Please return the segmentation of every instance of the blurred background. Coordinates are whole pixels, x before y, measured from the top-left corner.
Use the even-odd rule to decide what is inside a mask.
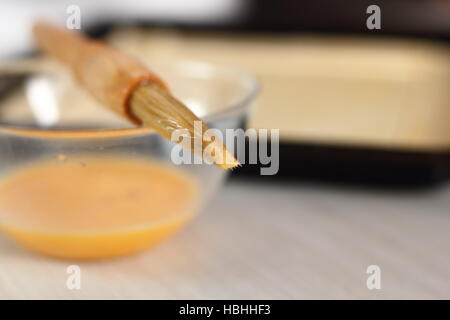
[[[116,46],[137,56],[159,59],[200,60],[246,70],[258,76],[263,88],[257,107],[248,120],[248,126],[258,128],[277,128],[281,130],[281,161],[283,165],[277,177],[384,184],[429,184],[448,179],[447,149],[450,144],[450,132],[447,127],[449,96],[449,72],[450,2],[446,0],[409,0],[379,1],[375,4],[381,8],[381,29],[370,30],[366,27],[368,1],[308,1],[204,0],[182,1],[175,0],[154,2],[137,0],[121,1],[31,1],[2,1],[0,33],[0,58],[5,59],[32,52],[33,48],[30,32],[32,21],[42,17],[63,25],[70,14],[66,8],[75,3],[81,10],[82,30],[93,36],[105,38]],[[259,174],[259,167],[249,165],[234,173],[240,176]]]
[[[67,6],[74,4],[80,7],[82,31],[105,40],[138,57],[171,60],[199,60],[245,70],[255,75],[261,83],[261,92],[247,121],[247,127],[280,129],[280,170],[276,176],[259,176],[259,165],[245,165],[232,173],[232,178],[215,202],[214,213],[201,219],[176,239],[186,251],[197,249],[210,259],[206,262],[198,255],[191,263],[176,254],[175,245],[152,254],[176,265],[169,268],[162,261],[155,264],[161,287],[152,291],[129,289],[126,297],[137,297],[145,291],[148,297],[239,298],[450,298],[450,247],[448,233],[450,225],[450,125],[450,0],[321,0],[311,1],[227,0],[101,1],[1,0],[0,5],[0,58],[3,63],[35,52],[29,29],[36,18],[44,18],[64,25],[67,15]],[[365,285],[365,267],[371,264],[379,264],[386,273],[386,288],[378,292],[368,291]],[[368,6],[374,4],[381,8],[381,29],[369,30],[366,24]],[[171,290],[170,272],[180,272],[177,279],[181,287]],[[225,277],[231,284],[218,290],[219,277]],[[100,286],[96,292],[108,296],[108,286]],[[92,270],[101,271],[100,267],[91,265]],[[198,270],[203,270],[207,276],[203,278]]]

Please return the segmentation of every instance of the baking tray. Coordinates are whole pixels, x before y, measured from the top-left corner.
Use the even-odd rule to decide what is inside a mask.
[[[280,170],[276,177],[295,179],[313,179],[395,185],[426,184],[444,181],[449,177],[450,125],[450,51],[447,43],[399,38],[375,38],[348,36],[239,34],[152,29],[122,28],[111,32],[108,37],[111,42],[135,55],[175,60],[182,59],[206,61],[250,71],[258,77],[262,85],[262,92],[248,121],[248,127],[280,129]],[[244,165],[241,169],[233,171],[236,176],[259,175],[259,165]]]

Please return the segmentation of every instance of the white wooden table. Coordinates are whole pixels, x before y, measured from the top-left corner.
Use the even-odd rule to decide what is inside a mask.
[[[427,191],[387,192],[305,184],[257,184],[241,181],[227,183],[222,192],[197,220],[160,246],[143,254],[113,261],[78,263],[82,273],[81,290],[69,290],[66,286],[66,269],[70,262],[53,260],[33,255],[17,247],[4,237],[0,237],[0,298],[87,299],[99,298],[126,299],[220,299],[343,298],[450,298],[450,185]],[[368,290],[366,286],[366,267],[373,264],[381,267],[381,290]]]

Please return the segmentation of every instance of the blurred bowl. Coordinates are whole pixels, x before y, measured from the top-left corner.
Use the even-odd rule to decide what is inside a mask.
[[[42,59],[31,59],[10,64],[0,67],[0,188],[5,196],[0,198],[0,228],[22,245],[43,254],[65,258],[107,258],[136,252],[149,247],[170,235],[195,216],[221,184],[226,172],[208,164],[174,165],[171,160],[171,149],[175,145],[148,129],[134,127],[126,121],[95,102],[81,89],[73,83],[70,76],[53,63]],[[212,127],[222,130],[239,128],[244,124],[245,118],[258,87],[254,78],[241,72],[197,62],[158,62],[151,65],[152,70],[161,75],[168,83],[174,94]],[[136,213],[136,203],[148,204],[148,201],[168,201],[170,188],[162,190],[157,179],[148,179],[149,189],[158,191],[157,197],[150,193],[145,186],[146,180],[133,186],[134,180],[127,179],[130,188],[137,188],[142,199],[136,199],[139,195],[127,198],[127,190],[116,190],[110,195],[107,188],[120,185],[121,181],[112,180],[109,185],[83,175],[81,166],[91,168],[93,175],[98,173],[97,167],[102,159],[114,159],[114,173],[125,172],[131,161],[138,166],[145,162],[164,173],[158,179],[167,180],[171,175],[180,181],[190,180],[201,189],[194,199],[185,203],[189,214],[179,219],[174,219],[176,213],[171,212],[176,206],[160,206],[158,214],[152,215],[153,206],[145,208],[150,216],[147,220]],[[86,217],[86,207],[92,208],[93,204],[82,201],[94,201],[86,194],[88,187],[50,195],[52,184],[69,171],[75,175],[60,188],[74,184],[90,184],[95,202],[95,217]],[[46,170],[50,179],[42,178],[32,186],[24,186],[29,176]],[[112,223],[117,206],[111,209],[114,201],[120,201],[121,214],[120,223]],[[45,208],[50,211],[60,210],[57,216],[50,217]],[[109,174],[111,179],[121,180],[120,176]],[[182,203],[176,196],[173,203]],[[12,197],[23,200],[13,202]],[[100,194],[105,201],[99,201]],[[105,172],[102,180],[109,175]],[[14,192],[15,183],[19,184]]]

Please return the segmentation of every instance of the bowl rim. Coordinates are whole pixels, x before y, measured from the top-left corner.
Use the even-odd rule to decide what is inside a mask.
[[[246,94],[236,102],[225,106],[219,110],[207,114],[201,118],[206,122],[212,122],[239,112],[245,112],[246,109],[259,93],[261,88],[260,83],[257,78],[250,73],[234,66],[225,66],[198,60],[184,60],[168,61],[157,59],[155,64],[160,66],[169,65],[169,67],[186,74],[195,72],[203,74],[203,77],[213,77],[214,75],[227,74],[232,76],[239,80],[239,82],[248,87]],[[61,138],[65,139],[122,137],[157,134],[153,129],[142,127],[131,127],[75,129],[62,129],[54,130],[46,128],[30,128],[22,127],[12,124],[3,124],[0,124],[0,132],[16,135],[25,136],[32,138]],[[33,73],[46,72],[47,70],[40,68],[34,68],[29,66],[35,66],[37,62],[28,60],[22,71]],[[0,66],[0,73],[6,70],[10,71],[15,69],[10,67],[11,62],[6,66]]]

